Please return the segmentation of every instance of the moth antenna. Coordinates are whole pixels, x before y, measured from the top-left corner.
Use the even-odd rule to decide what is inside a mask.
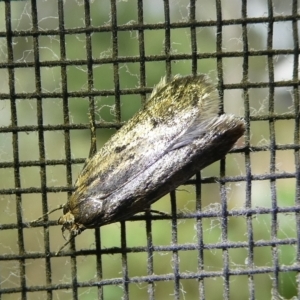
[[[60,205],[56,208],[52,209],[54,210],[49,211],[45,214],[43,215],[39,218],[29,223],[35,223],[42,220],[45,216],[49,215],[54,212],[58,210],[59,210],[63,209],[64,205],[65,204],[62,204]]]

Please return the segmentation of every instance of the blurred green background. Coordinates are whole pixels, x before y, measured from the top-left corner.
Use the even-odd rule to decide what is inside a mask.
[[[1,224],[16,223],[16,204],[14,195],[0,195],[0,254],[14,255],[19,253],[17,230],[1,230]],[[37,2],[39,30],[56,30],[58,26],[58,1],[42,1]],[[63,4],[65,29],[74,29],[85,26],[84,1],[65,0]],[[0,260],[0,290],[20,287],[19,260]],[[31,3],[23,2],[12,2],[12,31],[29,31],[32,26]],[[222,27],[223,53],[243,50],[242,26],[233,22]],[[38,136],[37,132],[19,132],[19,149],[20,161],[39,160]],[[118,56],[123,57],[139,57],[138,31],[134,30],[118,31]],[[64,131],[44,131],[47,159],[65,159]],[[268,23],[254,23],[247,25],[249,51],[267,50]],[[269,88],[253,88],[248,90],[251,116],[260,117],[268,114]],[[269,180],[253,180],[251,190],[252,207],[271,208],[271,184]],[[273,49],[293,49],[292,21],[274,22]],[[40,62],[60,60],[60,42],[59,35],[39,36]],[[165,30],[152,28],[144,31],[146,56],[164,55],[165,39]],[[171,28],[171,54],[191,54],[191,28]],[[221,211],[220,183],[202,184],[202,211],[211,212]],[[198,53],[216,53],[217,28],[213,26],[196,27]],[[66,257],[51,257],[52,284],[72,283],[70,258]],[[110,1],[90,1],[91,13],[91,25],[95,27],[110,26],[112,20]],[[86,47],[85,34],[66,34],[66,60],[86,60]],[[46,284],[44,259],[26,259],[26,286],[32,287]],[[139,88],[140,63],[119,63],[120,89]],[[233,84],[242,82],[243,57],[228,56],[222,60],[225,84]],[[95,91],[114,90],[113,64],[93,65]],[[18,126],[37,125],[36,99],[16,100]],[[276,194],[279,207],[295,206],[295,178],[276,180]],[[112,57],[112,32],[92,33],[92,52],[95,59]],[[71,130],[72,158],[87,158],[90,146],[90,130]],[[63,124],[62,99],[43,98],[44,125],[54,125]],[[87,67],[83,65],[67,66],[68,92],[87,90]],[[33,62],[33,38],[26,36],[13,37],[14,62]],[[249,56],[249,82],[268,82],[268,56]],[[60,66],[41,67],[43,92],[53,93],[62,91]],[[146,247],[147,241],[144,221],[126,222],[127,247]],[[245,209],[245,182],[234,182],[225,185],[228,201],[228,210]],[[29,222],[42,215],[41,198],[40,194],[22,194],[23,222]],[[248,242],[246,216],[228,217],[228,242]],[[172,221],[152,221],[153,246],[168,246],[172,244]],[[137,1],[117,1],[117,22],[118,26],[138,23]],[[274,294],[272,271],[254,275],[255,299],[271,299]],[[250,122],[251,146],[270,146],[270,129],[268,120]],[[89,102],[84,98],[69,98],[69,115],[72,124],[88,123]],[[92,282],[97,279],[95,256],[77,256],[78,282]],[[202,218],[203,239],[206,246],[221,242],[221,218]],[[244,102],[241,89],[229,89],[224,92],[224,111],[244,117]],[[103,266],[103,279],[123,278],[121,254],[103,254],[102,258]],[[144,24],[164,23],[164,1],[143,0]],[[34,68],[15,68],[16,93],[29,93],[35,91]],[[177,212],[194,212],[196,207],[194,186],[190,185],[177,188]],[[277,236],[279,240],[297,238],[295,214],[277,214],[278,221]],[[253,215],[252,222],[255,241],[271,241],[271,215]],[[292,79],[293,55],[277,55],[273,57],[275,81]],[[292,90],[286,87],[275,88],[274,101],[275,114],[293,113]],[[294,143],[295,120],[289,119],[275,122],[276,142],[279,146]],[[98,122],[113,122],[115,118],[115,100],[113,96],[95,98]],[[194,219],[178,220],[178,244],[198,244],[196,229],[197,223]],[[171,251],[154,251],[153,256],[155,275],[173,274],[174,258]],[[147,276],[147,252],[127,254],[129,277]],[[230,276],[230,299],[249,299],[249,277],[245,275]],[[281,272],[279,276],[279,291],[282,299],[290,299],[297,294],[296,272]],[[250,153],[252,175],[270,174],[270,151],[259,151]],[[24,229],[25,248],[28,253],[44,251],[42,227]],[[187,274],[198,271],[198,250],[179,250],[178,255],[179,271]],[[142,96],[137,95],[121,95],[121,119],[126,122],[142,107]],[[166,73],[166,61],[147,61],[145,65],[146,71],[146,86],[152,88]],[[228,249],[230,271],[248,270],[249,253],[247,248]],[[204,271],[223,272],[224,252],[220,249],[204,250]],[[120,223],[100,228],[102,248],[120,247]],[[280,266],[291,266],[296,263],[297,245],[285,243],[275,246]],[[295,173],[294,151],[290,150],[276,152],[276,173]],[[245,176],[245,160],[242,154],[229,154],[226,158],[226,176]],[[170,1],[170,21],[175,23],[189,20],[189,0]],[[205,298],[214,300],[222,298],[224,286],[223,277],[204,278]],[[66,166],[47,166],[47,185],[51,187],[66,186]],[[39,167],[22,167],[21,172],[21,188],[41,187]],[[254,247],[254,267],[274,267],[271,246]],[[12,133],[0,132],[0,162],[13,162]],[[197,1],[197,21],[216,20],[216,5],[214,1]],[[199,299],[199,282],[195,279],[180,280],[180,299]],[[241,18],[241,1],[222,0],[222,20]],[[174,299],[174,281],[157,281],[155,285],[155,299]],[[248,1],[247,13],[249,18],[268,16],[267,0]],[[198,72],[208,74],[217,84],[217,61],[214,57],[198,60]],[[148,285],[144,283],[130,283],[129,288],[130,299],[148,299]],[[171,64],[172,74],[188,75],[192,72],[192,60],[174,60]],[[88,230],[76,239],[76,249],[94,249],[94,230]],[[0,171],[0,189],[14,188],[14,169],[3,167]],[[49,227],[51,251],[57,251],[64,242],[59,225]],[[0,127],[10,127],[10,100],[0,99]],[[103,286],[104,299],[123,299],[123,285]],[[291,15],[292,1],[273,1],[274,15]],[[48,193],[48,204],[51,209],[67,201],[67,193]],[[97,299],[97,287],[79,288],[79,299]],[[0,93],[9,93],[8,70],[2,67],[0,71]],[[168,195],[154,204],[152,208],[167,213],[171,211],[170,196]],[[116,130],[110,129],[97,129],[98,147],[102,146]],[[203,177],[219,176],[221,163],[217,162],[200,172]],[[53,290],[53,299],[72,299],[72,289]],[[6,38],[0,37],[0,64],[7,62],[7,51]],[[0,33],[5,32],[5,4],[0,2]],[[46,299],[46,292],[27,293],[29,299]],[[73,165],[73,183],[77,177],[83,165]],[[19,299],[20,293],[3,294],[3,299]],[[56,221],[62,212],[57,212],[49,217]],[[242,147],[244,142],[242,138],[236,146]]]

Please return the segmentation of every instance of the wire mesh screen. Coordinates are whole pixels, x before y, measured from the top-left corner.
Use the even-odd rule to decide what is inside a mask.
[[[300,299],[299,273],[300,195],[298,64],[299,60],[299,5],[297,0],[270,0],[242,1],[234,0],[196,1],[190,0],[82,1],[8,1],[0,2],[0,259],[0,299],[279,299]],[[56,256],[55,252],[65,243],[57,222],[62,212],[55,212],[34,225],[29,223],[59,205],[66,203],[72,192],[72,187],[89,153],[91,145],[90,118],[96,127],[98,149],[143,106],[153,87],[164,76],[196,74],[207,73],[217,86],[220,97],[220,112],[231,113],[246,119],[246,133],[227,156],[198,173],[185,184],[153,204],[151,208],[167,214],[142,213],[125,221],[85,231]]]

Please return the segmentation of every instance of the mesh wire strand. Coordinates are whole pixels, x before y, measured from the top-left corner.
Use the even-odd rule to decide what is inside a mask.
[[[247,1],[241,1],[241,18],[223,19],[222,1],[215,1],[216,20],[202,21],[197,16],[196,1],[189,1],[188,19],[175,22],[171,20],[170,1],[163,1],[164,22],[147,24],[144,20],[145,12],[143,1],[136,1],[137,23],[118,24],[118,1],[110,0],[110,23],[99,27],[92,25],[91,4],[83,0],[84,26],[80,28],[67,28],[64,22],[66,15],[73,12],[67,10],[63,1],[57,1],[58,29],[39,30],[39,12],[36,1],[31,1],[30,10],[32,29],[18,30],[12,28],[14,2],[6,1],[0,4],[5,16],[5,28],[0,33],[0,38],[6,40],[7,61],[0,61],[0,68],[8,73],[8,93],[0,91],[0,101],[9,101],[11,122],[9,126],[0,126],[0,133],[12,135],[12,161],[0,161],[0,168],[6,170],[13,169],[14,187],[0,189],[1,196],[15,195],[16,222],[1,222],[0,231],[13,230],[17,231],[18,252],[0,252],[0,262],[17,262],[19,283],[17,287],[6,287],[0,281],[0,300],[9,294],[28,300],[32,292],[45,292],[46,299],[53,299],[57,290],[71,290],[71,299],[81,299],[80,288],[97,288],[97,298],[104,299],[106,286],[121,286],[123,299],[130,299],[131,285],[146,283],[148,299],[157,299],[156,287],[159,282],[172,281],[173,299],[182,299],[182,281],[187,280],[197,281],[198,299],[207,298],[206,278],[222,278],[222,299],[232,299],[231,282],[233,276],[247,276],[248,299],[257,299],[255,275],[268,274],[272,278],[270,290],[275,299],[279,299],[281,273],[290,273],[297,277],[296,296],[300,298],[299,277],[300,200],[299,123],[298,67],[299,43],[298,24],[299,18],[297,1],[291,1],[291,15],[274,15],[273,2],[267,1],[267,16],[248,18]],[[29,227],[23,218],[23,195],[40,194],[43,214],[49,210],[48,193],[65,192],[70,196],[74,179],[71,166],[84,163],[85,157],[73,158],[72,153],[71,133],[77,130],[90,129],[89,122],[72,122],[70,115],[70,98],[88,99],[88,113],[97,129],[117,129],[123,126],[121,97],[125,95],[139,95],[143,104],[152,88],[147,85],[146,67],[149,62],[164,62],[166,76],[171,77],[174,61],[188,61],[191,67],[190,74],[199,73],[198,62],[209,58],[216,60],[218,87],[222,104],[225,90],[242,90],[246,128],[244,146],[231,151],[243,155],[245,163],[245,173],[237,176],[226,176],[226,158],[220,161],[219,177],[202,177],[200,173],[186,183],[195,187],[195,211],[178,213],[176,191],[170,194],[170,217],[148,213],[132,217],[130,221],[145,221],[146,238],[144,246],[128,246],[127,222],[120,222],[120,247],[103,248],[101,230],[96,228],[92,249],[79,249],[72,240],[69,250],[62,251],[60,257],[68,259],[71,266],[67,283],[54,283],[52,262],[54,255],[49,228],[57,226],[56,222],[45,218],[44,222],[31,225],[40,228],[43,234],[44,252],[26,252],[24,231]],[[274,23],[288,21],[292,23],[293,49],[273,49]],[[64,159],[48,159],[44,132],[62,131],[64,141]],[[39,160],[20,160],[20,133],[32,133],[37,135]],[[218,180],[221,203],[220,210],[202,211],[203,185],[214,183]],[[36,99],[37,125],[20,125],[18,120],[17,101]],[[254,50],[248,47],[248,25],[263,24],[268,27],[266,49]],[[231,25],[241,25],[242,51],[223,51],[223,29]],[[294,57],[292,80],[274,80],[274,56],[290,55]],[[278,179],[295,179],[295,205],[285,206],[278,205],[277,183]],[[249,89],[268,88],[268,113],[256,115],[251,114]],[[45,124],[43,102],[45,98],[61,99],[63,124]],[[111,65],[113,72],[113,89],[94,90],[94,65]],[[249,58],[266,56],[268,73],[267,82],[249,82]],[[274,105],[275,88],[291,88],[294,104],[293,112],[277,114]],[[66,36],[83,34],[85,38],[86,58],[72,60],[67,57]],[[271,191],[271,204],[267,207],[253,207],[253,183],[257,181],[269,181]],[[119,56],[119,33],[127,31],[136,31],[138,41],[138,55]],[[134,63],[139,65],[139,87],[122,88],[120,84],[120,65]],[[164,52],[156,55],[146,55],[145,31],[163,30],[164,36]],[[216,28],[216,52],[198,52],[197,31],[208,27]],[[46,61],[41,59],[40,37],[57,36],[59,43],[60,59]],[[97,122],[96,97],[114,97],[114,122]],[[45,67],[60,67],[61,91],[47,92],[42,87],[43,80],[41,70]],[[24,62],[15,60],[14,41],[16,37],[32,37],[33,61]],[[68,91],[68,70],[69,66],[86,67],[87,82],[84,90]],[[111,57],[93,57],[93,33],[111,33]],[[242,62],[242,80],[238,83],[226,83],[223,65],[225,58],[240,58]],[[16,92],[16,69],[33,68],[35,79],[34,92]],[[227,183],[241,183],[245,186],[245,202],[243,209],[229,209]],[[45,271],[45,284],[41,285],[28,282],[26,273],[28,260],[43,259]],[[251,145],[251,123],[267,120],[269,127],[269,145]],[[276,144],[276,122],[281,120],[294,120],[294,143]],[[172,48],[172,30],[189,29],[190,53],[173,53]],[[234,241],[229,238],[229,217],[243,216],[246,220],[245,233],[248,241]],[[294,214],[296,221],[296,235],[292,237],[278,238],[279,223],[278,214]],[[153,225],[161,220],[169,220],[172,228],[170,242],[157,245],[153,240]],[[270,239],[254,239],[253,218],[262,215],[269,216],[271,220]],[[103,278],[103,256],[121,255],[122,274],[116,274],[111,278]],[[204,239],[203,220],[220,219],[221,235],[218,243],[207,243]],[[296,172],[276,172],[276,158],[278,151],[293,151]],[[78,280],[78,259],[90,256],[94,258],[96,271],[93,280]],[[129,255],[146,253],[147,269],[141,276],[132,276],[128,267]],[[180,243],[178,238],[180,229],[178,225],[181,221],[195,219],[195,243]],[[270,159],[269,172],[262,174],[254,174],[250,155],[268,151]],[[66,166],[66,184],[62,186],[50,186],[46,171],[48,166]],[[29,167],[39,167],[41,187],[22,187],[22,170]],[[172,273],[157,275],[154,257],[156,252],[171,253]],[[216,251],[221,250],[222,269],[216,271],[205,267],[206,250]],[[182,271],[180,266],[181,252],[197,250],[196,268]],[[263,247],[270,247],[272,260],[270,265],[255,266],[255,250]],[[231,249],[246,249],[247,259],[243,268],[233,269],[231,263]],[[296,248],[296,256],[291,264],[285,264],[280,261],[279,246],[292,245]]]

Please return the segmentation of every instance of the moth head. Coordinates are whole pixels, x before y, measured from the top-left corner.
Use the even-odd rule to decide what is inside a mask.
[[[84,229],[84,226],[81,224],[75,222],[75,219],[73,214],[69,211],[66,213],[58,219],[58,224],[61,225],[62,225],[62,230],[63,236],[66,229],[67,230],[71,233],[72,236],[76,236],[80,234]]]
[[[73,214],[64,205],[63,210],[64,215],[59,218],[58,220],[58,224],[62,225],[62,234],[66,242],[58,251],[56,254],[58,254],[61,250],[65,248],[65,246],[69,244],[74,238],[82,232],[85,228],[83,225],[75,222],[75,218]],[[68,239],[66,238],[64,233],[67,229],[68,230],[70,234],[69,238]]]
[[[62,225],[62,231],[64,239],[67,241],[58,251],[56,255],[78,235],[86,228],[81,224],[75,222],[75,218],[73,214],[71,212],[67,204],[64,205],[61,205],[58,207],[48,212],[36,220],[35,220],[30,223],[33,224],[43,220],[43,218],[58,210],[63,209],[63,215],[59,218],[57,223],[61,225]],[[66,239],[64,233],[67,229],[70,233],[70,235],[68,239]]]

